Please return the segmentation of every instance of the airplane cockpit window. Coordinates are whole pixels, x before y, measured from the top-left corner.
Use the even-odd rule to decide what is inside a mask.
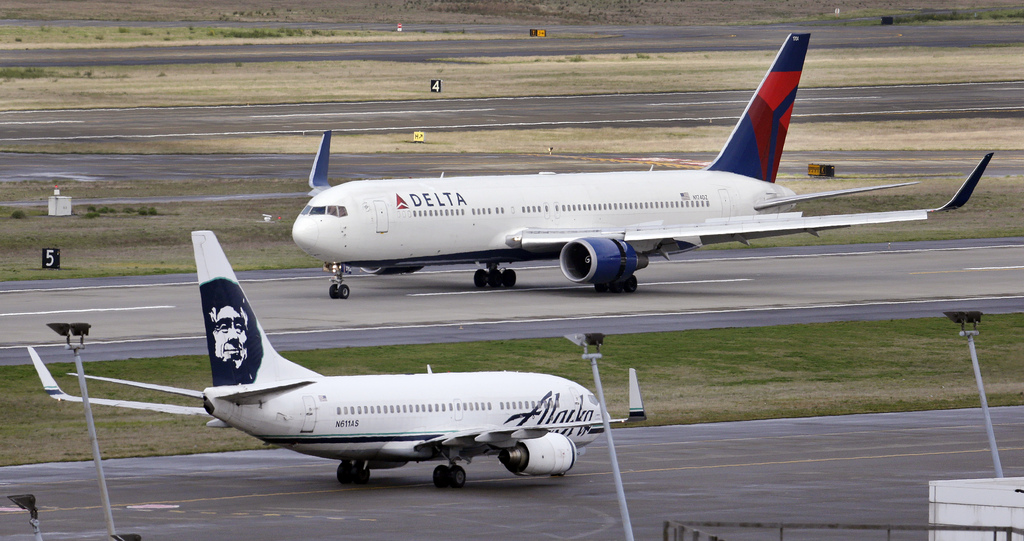
[[[313,206],[307,205],[300,214],[303,215],[329,215],[337,217],[343,217],[348,215],[346,207],[337,205],[319,206]]]

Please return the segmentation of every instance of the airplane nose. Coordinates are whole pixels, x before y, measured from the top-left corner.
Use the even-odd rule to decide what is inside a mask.
[[[314,255],[315,250],[318,237],[318,225],[316,221],[306,216],[300,216],[294,221],[292,234],[294,243],[310,255]]]

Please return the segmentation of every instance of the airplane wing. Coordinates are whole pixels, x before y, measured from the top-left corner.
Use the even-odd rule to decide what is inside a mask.
[[[540,438],[552,431],[586,427],[599,426],[601,422],[588,421],[580,422],[523,426],[498,426],[480,427],[442,435],[422,442],[416,445],[416,449],[437,445],[445,447],[469,447],[486,444],[498,447],[511,447],[521,440]],[[625,419],[619,419],[612,422],[621,422]]]
[[[514,446],[518,441],[539,438],[552,431],[600,426],[602,422],[586,421],[572,422],[522,426],[493,426],[470,429],[442,435],[422,442],[416,445],[416,449],[433,446],[452,447],[471,447],[484,444],[505,448]],[[629,417],[621,419],[609,419],[613,423],[646,421],[646,413],[635,369],[629,367]]]
[[[184,396],[192,398],[203,399],[204,397],[203,393],[195,390],[131,381],[105,377],[85,375],[87,379],[110,382],[130,386]],[[77,377],[77,373],[68,373],[68,375]]]
[[[93,398],[90,397],[90,403],[101,405],[161,412],[182,415],[210,416],[202,407],[191,407],[168,404],[151,403]],[[28,347],[28,351],[45,390],[50,396],[59,401],[82,402],[82,398],[77,396],[69,395],[62,391],[32,346]],[[139,384],[138,386],[143,386],[148,384]]]
[[[833,197],[851,194],[907,186],[917,184],[920,182],[906,182],[897,184],[863,187],[829,191],[775,198],[758,203],[754,205],[754,210],[758,211],[796,203],[805,201]]]
[[[654,245],[676,242],[697,246],[734,241],[745,243],[752,239],[800,233],[816,234],[820,231],[857,225],[887,223],[928,219],[929,213],[958,209],[967,202],[981,177],[993,154],[989,153],[979,163],[952,199],[942,207],[929,209],[805,217],[800,212],[743,216],[707,220],[701,223],[673,225],[639,225],[623,228],[535,229],[524,230],[508,237],[505,242],[511,247],[520,247],[528,251],[539,253],[557,251],[565,244],[580,238],[591,237],[616,239],[631,243],[650,243]],[[867,190],[857,188],[771,200],[760,208],[767,208],[803,200],[835,196]],[[870,189],[894,187],[899,185],[889,185]]]

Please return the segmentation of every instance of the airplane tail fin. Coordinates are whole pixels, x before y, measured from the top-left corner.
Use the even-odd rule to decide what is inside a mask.
[[[808,45],[810,34],[790,34],[779,51],[772,65],[737,123],[726,144],[707,170],[730,172],[774,183],[786,136]]]
[[[319,149],[314,161],[309,178],[309,185],[311,189],[308,195],[313,196],[331,187],[328,181],[328,175],[330,152],[330,147],[332,131],[329,130],[324,132]]]
[[[205,328],[214,386],[275,382],[286,380],[316,377],[320,375],[285,359],[271,345],[237,280],[236,276],[214,233],[210,231],[194,231],[192,235]]]

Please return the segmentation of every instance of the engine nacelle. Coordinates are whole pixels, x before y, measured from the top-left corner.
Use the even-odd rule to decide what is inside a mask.
[[[517,475],[555,475],[564,474],[572,468],[579,454],[577,447],[571,440],[562,434],[549,433],[540,438],[524,440],[518,443],[514,447],[502,450],[499,455],[499,461],[511,472]]]
[[[562,272],[571,281],[578,283],[591,283],[598,284],[619,282],[628,279],[635,271],[647,267],[648,257],[637,253],[632,246],[622,240],[603,238],[584,238],[571,241],[562,248],[559,259]]]

